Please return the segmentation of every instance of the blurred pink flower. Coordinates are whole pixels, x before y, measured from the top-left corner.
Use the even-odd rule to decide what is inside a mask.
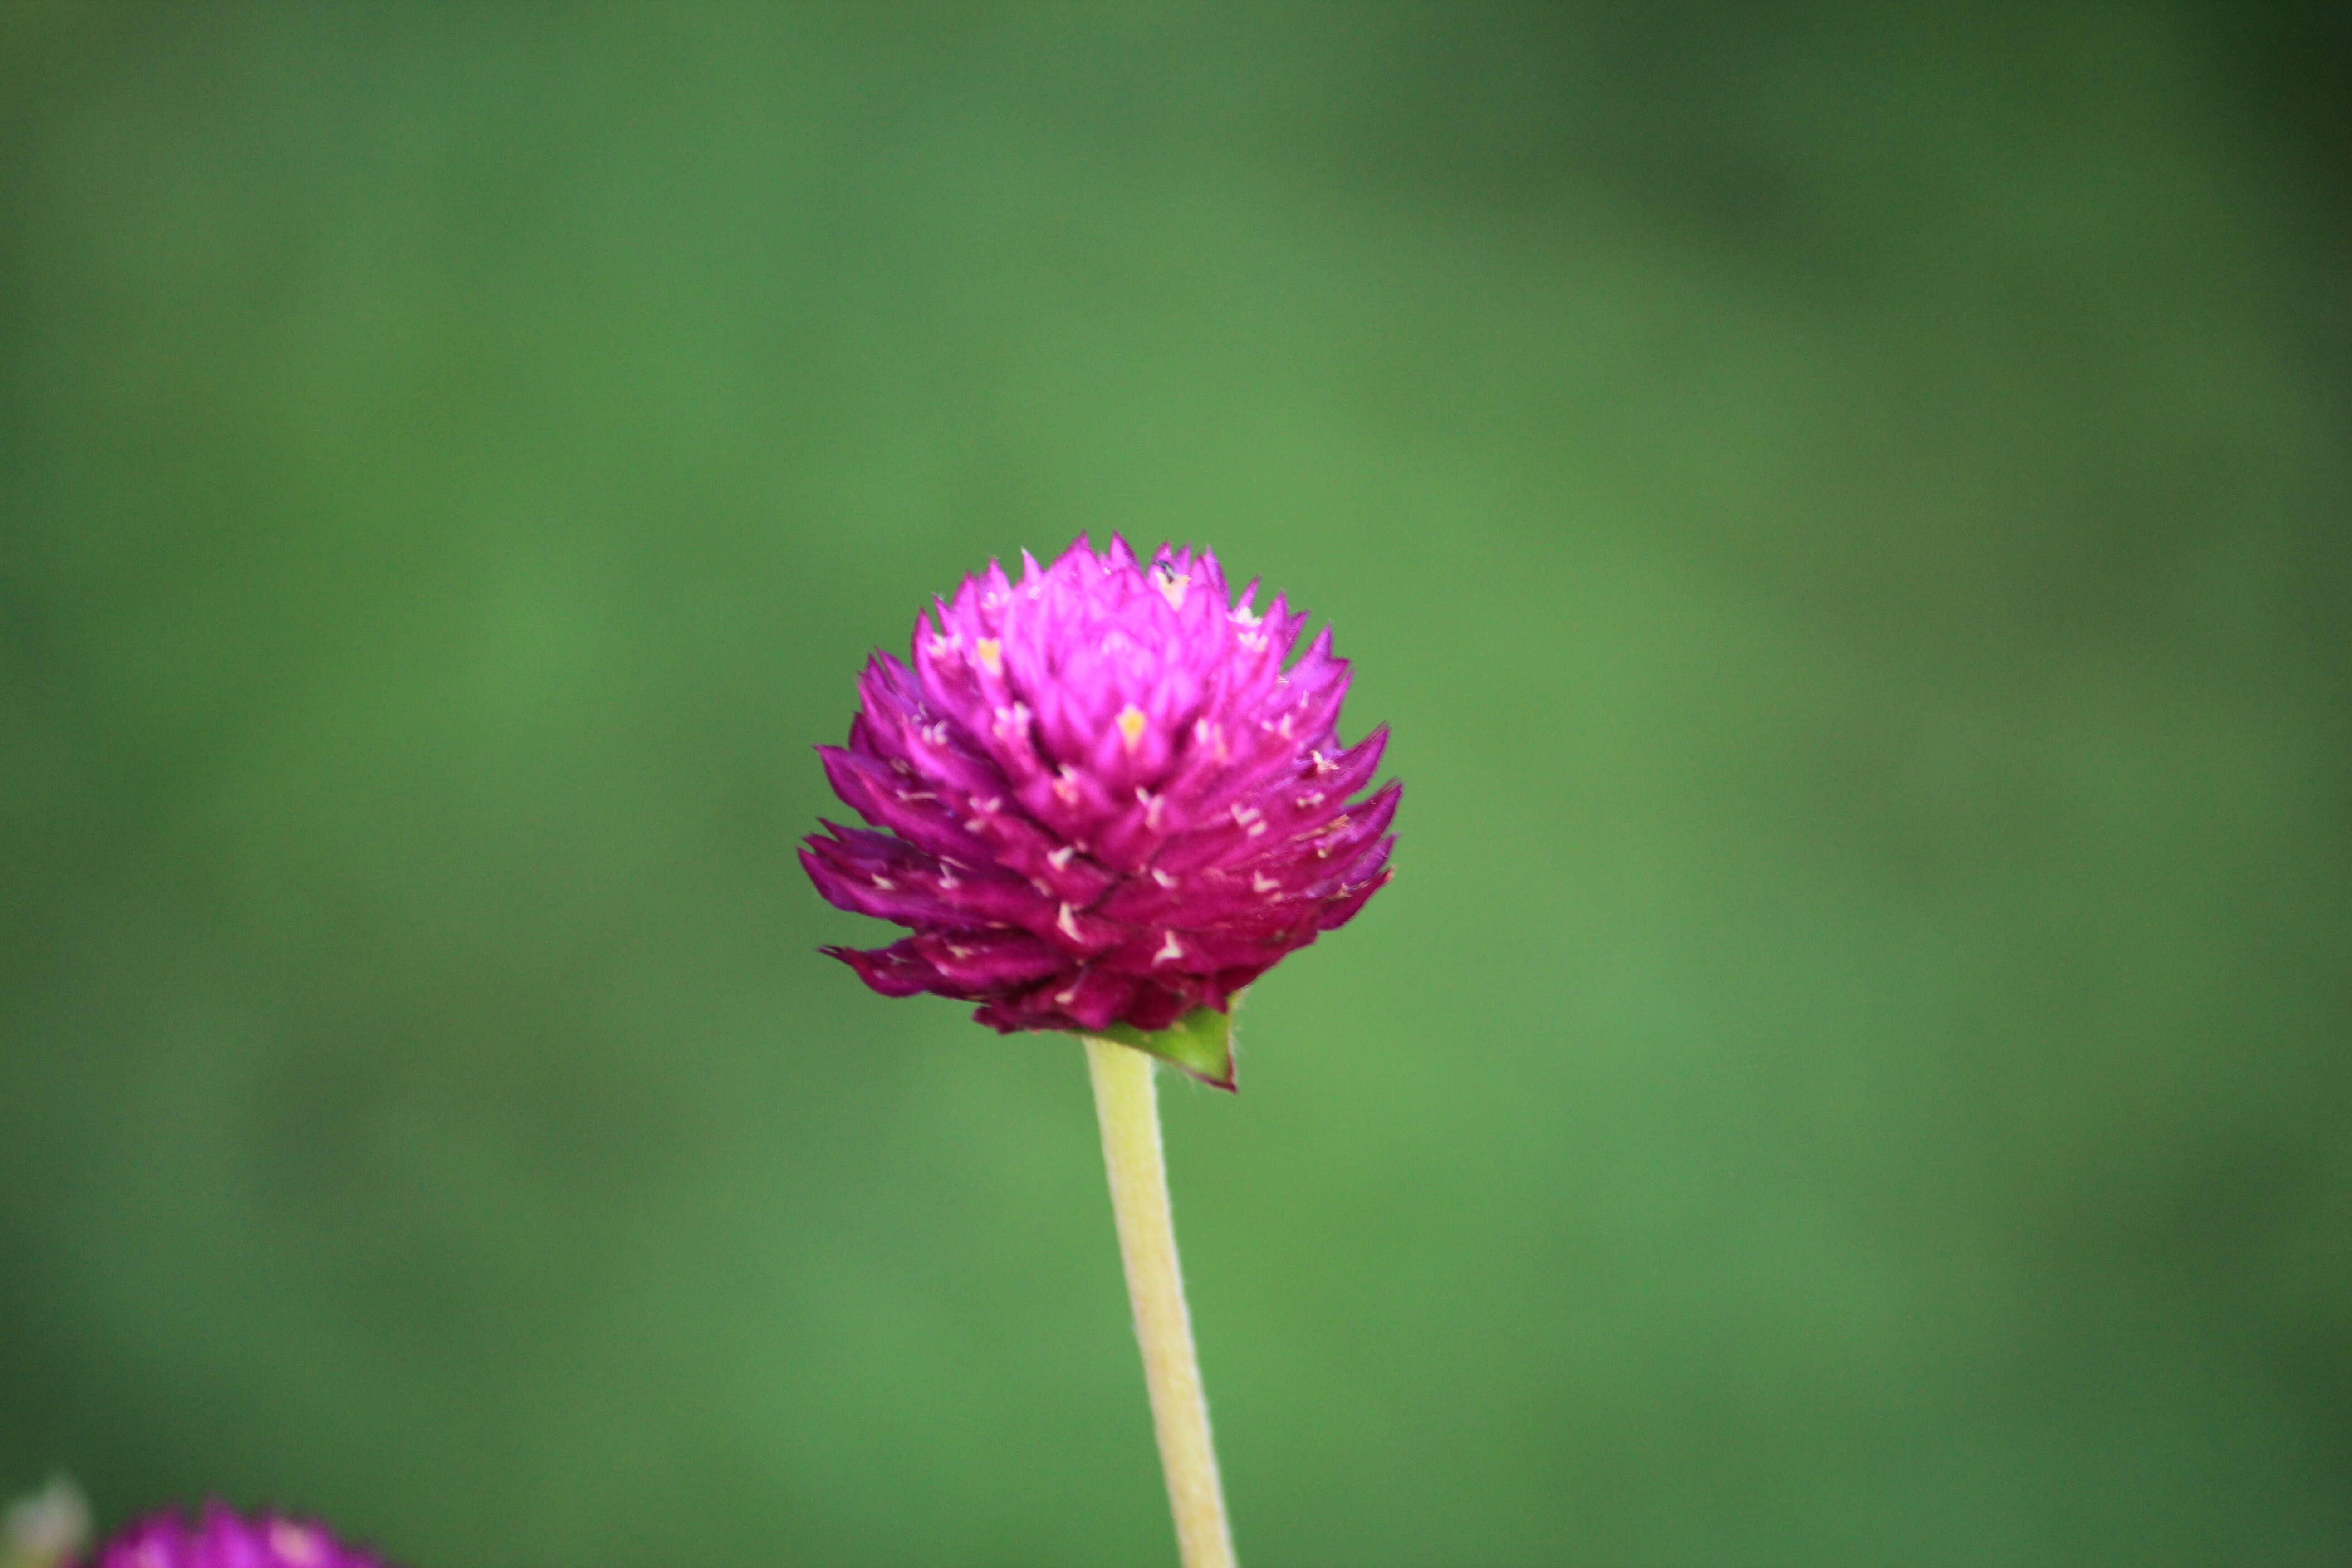
[[[387,1568],[376,1554],[344,1544],[322,1525],[265,1510],[247,1517],[215,1501],[206,1504],[194,1525],[171,1510],[154,1513],[126,1526],[98,1548],[86,1568]]]

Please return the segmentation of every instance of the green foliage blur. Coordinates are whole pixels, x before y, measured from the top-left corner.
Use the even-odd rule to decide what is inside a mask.
[[[2352,1555],[2352,261],[2340,31],[2223,7],[741,6],[15,5],[0,14],[0,1494],[69,1469],[102,1521],[203,1494],[317,1510],[417,1568],[1149,1563],[1173,1560],[1076,1045],[980,1030],[951,1003],[880,1000],[814,948],[891,934],[818,901],[793,854],[830,803],[809,746],[845,734],[859,662],[985,560],[1109,534],[1198,542],[1329,619],[1359,673],[1346,732],[1388,720],[1405,794],[1394,886],[1250,994],[1239,1097],[1166,1085],[1179,1226],[1244,1560],[1288,1565],[2322,1563]]]

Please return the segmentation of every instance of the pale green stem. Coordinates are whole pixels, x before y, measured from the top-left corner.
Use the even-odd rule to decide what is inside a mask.
[[[1158,1113],[1152,1057],[1122,1044],[1090,1037],[1085,1038],[1122,1258],[1183,1568],[1233,1568],[1234,1560],[1177,1257]]]

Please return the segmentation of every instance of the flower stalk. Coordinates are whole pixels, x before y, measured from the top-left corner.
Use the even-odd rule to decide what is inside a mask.
[[[1286,955],[1346,924],[1387,881],[1400,785],[1373,786],[1387,730],[1346,745],[1336,726],[1350,678],[1327,627],[1301,647],[1309,617],[1279,595],[1261,611],[1254,582],[1234,599],[1213,553],[1166,544],[1142,559],[1119,537],[1098,553],[1082,535],[1048,567],[1024,553],[1017,584],[995,562],[918,616],[906,659],[877,650],[867,664],[845,745],[817,748],[835,792],[870,826],[834,825],[806,839],[801,859],[820,895],[839,908],[901,924],[912,933],[881,949],[824,948],[883,995],[937,994],[978,1004],[973,1018],[1002,1032],[1077,1033],[1087,1053],[1124,1267],[1184,1568],[1232,1568],[1234,1557],[1174,1244],[1152,1074],[1159,1058],[1220,1089],[1235,1089],[1231,1016],[1241,993]]]
[[[1233,1568],[1234,1558],[1176,1249],[1157,1105],[1154,1058],[1122,1043],[1089,1036],[1085,1040],[1123,1265],[1183,1568]]]

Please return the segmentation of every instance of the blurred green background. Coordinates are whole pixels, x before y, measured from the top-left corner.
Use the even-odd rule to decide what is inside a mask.
[[[1173,1085],[1167,1108],[1181,1229],[1244,1560],[1276,1564],[2337,1563],[2352,1559],[2352,22],[2326,7],[667,7],[14,5],[0,41],[0,1489],[69,1468],[109,1519],[205,1492],[318,1510],[420,1568],[1172,1562],[1078,1050],[1058,1037],[995,1037],[945,1001],[883,1002],[813,949],[888,932],[820,904],[792,853],[828,802],[810,746],[845,733],[859,661],[986,558],[1108,533],[1201,542],[1331,620],[1360,673],[1347,732],[1389,720],[1406,794],[1394,887],[1252,993],[1238,1099]]]

